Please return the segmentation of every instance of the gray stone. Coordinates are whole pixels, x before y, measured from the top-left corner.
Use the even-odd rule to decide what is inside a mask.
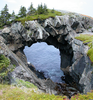
[[[10,33],[10,28],[7,27],[2,30],[2,34],[6,33]]]
[[[87,30],[90,26],[93,27],[93,20],[89,18],[75,15],[65,15],[63,16],[57,16],[53,18],[49,18],[43,21],[41,26],[41,24],[40,21],[34,20],[36,21],[29,21],[25,22],[25,27],[19,22],[17,22],[11,25],[11,28],[5,28],[0,35],[0,54],[3,54],[8,57],[11,61],[11,63],[16,65],[16,68],[14,72],[14,76],[22,79],[27,80],[33,83],[39,87],[41,89],[49,93],[53,92],[53,90],[55,94],[54,86],[55,88],[55,84],[51,82],[51,80],[44,81],[40,80],[35,76],[33,72],[32,73],[26,65],[26,59],[24,62],[21,57],[21,60],[16,56],[19,51],[21,51],[23,50],[25,46],[30,46],[34,43],[39,41],[40,42],[46,42],[49,44],[53,45],[60,50],[61,62],[61,69],[64,71],[65,75],[68,75],[73,78],[76,84],[78,89],[82,92],[85,93],[93,89],[93,75],[92,73],[93,67],[91,62],[87,55],[88,47],[89,46],[84,45],[80,40],[76,40],[74,37],[78,34],[84,32],[82,31],[87,31]],[[18,52],[16,53],[14,54],[13,52]]]

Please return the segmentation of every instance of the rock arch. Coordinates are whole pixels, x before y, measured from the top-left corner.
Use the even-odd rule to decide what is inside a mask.
[[[84,25],[86,24],[84,24],[86,20],[82,17],[75,17],[73,18],[69,16],[57,16],[54,18],[49,18],[45,20],[42,21],[42,20],[29,21],[25,22],[25,26],[24,26],[19,22],[12,24],[10,28],[5,28],[2,32],[1,37],[2,35],[5,40],[5,42],[11,51],[15,52],[19,50],[24,50],[22,49],[26,46],[31,46],[33,43],[38,42],[45,42],[50,45],[53,45],[60,50],[61,62],[61,68],[67,76],[69,76],[68,75],[72,77],[76,83],[77,86],[80,91],[85,93],[91,89],[93,89],[92,83],[93,83],[91,80],[91,82],[87,82],[85,81],[89,81],[88,75],[88,72],[84,70],[90,66],[91,66],[91,63],[88,57],[87,56],[88,47],[84,45],[81,41],[77,40],[74,37],[78,34],[76,33],[81,33],[86,29]],[[87,20],[89,20],[88,22],[91,20],[89,19]],[[92,25],[91,22],[90,25]],[[83,79],[86,78],[85,80]],[[88,27],[87,25],[86,27]],[[85,74],[86,72],[87,74]],[[92,79],[92,75],[91,78]],[[68,78],[67,79],[68,81]]]

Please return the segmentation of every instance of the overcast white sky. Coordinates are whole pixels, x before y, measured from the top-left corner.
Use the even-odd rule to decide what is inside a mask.
[[[21,6],[25,6],[28,10],[28,8],[30,5],[32,1],[34,7],[36,8],[38,5],[38,4],[42,4],[40,3],[44,4],[45,3],[46,4],[48,8],[52,9],[53,8],[59,10],[64,10],[74,12],[83,14],[93,17],[93,0],[0,0],[0,11],[4,8],[5,4],[7,4],[9,9],[9,12],[12,13],[13,9],[17,15]]]

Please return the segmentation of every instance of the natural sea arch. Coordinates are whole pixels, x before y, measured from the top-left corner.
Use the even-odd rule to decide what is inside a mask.
[[[84,45],[81,41],[77,40],[74,38],[77,33],[81,29],[79,29],[81,24],[79,21],[80,24],[77,24],[77,22],[74,22],[69,17],[68,16],[66,20],[65,18],[64,20],[65,16],[58,16],[54,18],[50,18],[42,21],[42,20],[33,21],[29,21],[25,23],[25,26],[24,26],[20,23],[19,22],[15,23],[11,26],[11,30],[7,32],[5,32],[2,35],[7,42],[6,44],[8,45],[9,49],[13,51],[15,54],[15,52],[21,50],[22,52],[25,46],[29,46],[29,47],[33,44],[37,42],[45,42],[49,45],[52,45],[59,49],[60,52],[61,62],[60,66],[62,70],[63,70],[66,75],[70,74],[70,76],[74,78],[75,82],[76,82],[78,87],[82,92],[84,86],[85,89],[90,85],[87,85],[91,83],[87,83],[86,87],[84,82],[86,82],[83,78],[82,74],[84,73],[84,69],[87,67],[88,69],[88,65],[86,64],[86,60],[90,66],[90,64],[91,64],[89,59],[86,54],[88,50],[87,46]],[[89,80],[89,78],[84,74],[87,78],[86,80]],[[70,22],[73,22],[72,25]],[[83,83],[82,82],[81,80],[83,80]],[[83,84],[83,88],[82,85],[82,83]],[[75,31],[76,28],[77,30]],[[88,89],[89,91],[89,88]]]

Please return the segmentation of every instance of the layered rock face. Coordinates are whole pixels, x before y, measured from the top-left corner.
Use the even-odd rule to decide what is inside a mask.
[[[6,40],[3,40],[3,43],[6,44],[9,49],[10,49],[9,52],[14,52],[13,55],[15,55],[13,58],[12,56],[11,62],[12,64],[12,58],[13,60],[14,58],[13,62],[18,61],[18,66],[20,65],[19,62],[21,62],[21,67],[27,71],[27,73],[30,73],[31,77],[36,77],[31,73],[33,72],[29,71],[27,67],[23,67],[26,65],[26,59],[24,62],[23,59],[20,60],[21,57],[14,59],[15,56],[20,52],[23,54],[23,52],[22,52],[25,46],[31,46],[33,43],[38,42],[45,42],[50,45],[53,45],[60,50],[61,64],[61,68],[64,72],[66,76],[68,76],[72,77],[75,82],[77,87],[81,92],[85,93],[93,89],[93,77],[92,70],[93,72],[93,67],[90,60],[87,55],[87,52],[89,48],[80,41],[75,39],[74,37],[81,33],[86,32],[84,31],[91,32],[93,31],[93,20],[89,18],[83,16],[77,15],[69,16],[71,15],[65,15],[63,16],[57,16],[54,18],[49,18],[45,20],[42,21],[42,20],[29,21],[25,22],[25,26],[24,26],[19,22],[13,23],[10,27],[3,29],[2,33],[0,35]],[[34,78],[39,85],[45,86],[45,82],[43,85],[38,79]],[[65,79],[69,80],[69,82],[71,81],[67,78]],[[43,87],[44,89],[47,87]],[[11,55],[10,56],[11,58]],[[47,85],[47,82],[46,83]]]

